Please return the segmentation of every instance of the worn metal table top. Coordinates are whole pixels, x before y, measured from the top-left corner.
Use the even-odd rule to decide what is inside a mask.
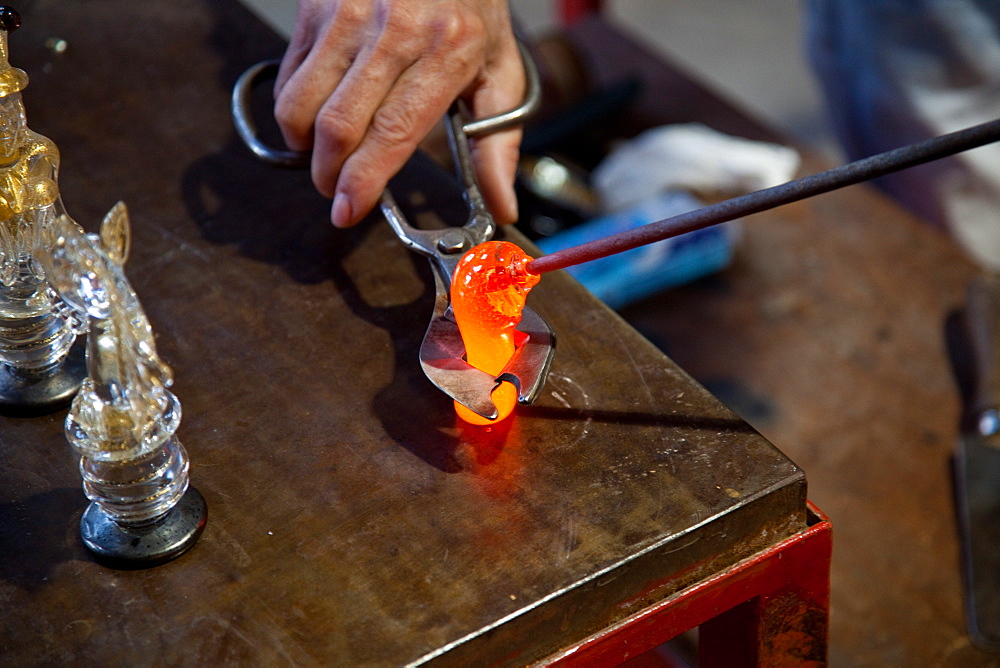
[[[395,240],[387,225],[374,218],[348,232],[334,230],[305,173],[278,172],[258,163],[238,144],[228,118],[229,87],[246,65],[281,54],[282,43],[233,0],[76,3],[40,0],[21,8],[25,26],[11,37],[11,60],[33,77],[25,96],[30,127],[54,139],[62,151],[61,192],[69,212],[89,230],[118,198],[130,205],[135,237],[128,273],[152,321],[161,355],[174,369],[185,418],[178,432],[192,459],[192,480],[209,502],[209,524],[198,545],[179,560],[151,570],[120,572],[96,565],[78,539],[76,523],[85,504],[73,455],[62,434],[63,415],[0,421],[0,660],[11,665],[42,663],[333,663],[399,664],[431,659],[467,665],[483,661],[521,663],[553,652],[802,527],[806,482],[801,470],[617,317],[562,275],[547,276],[531,298],[559,336],[557,356],[541,401],[490,433],[467,431],[456,422],[450,403],[423,378],[415,355],[433,299],[429,267]],[[416,161],[394,184],[398,197],[448,216],[458,208],[449,182],[429,163]],[[48,49],[49,37],[67,41],[65,53]]]

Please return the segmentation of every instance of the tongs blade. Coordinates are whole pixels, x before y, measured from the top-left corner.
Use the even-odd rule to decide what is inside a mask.
[[[427,378],[437,387],[454,400],[487,419],[497,419],[498,413],[490,395],[501,382],[511,382],[517,389],[519,403],[533,403],[542,388],[554,353],[555,335],[548,323],[530,307],[523,308],[521,321],[516,328],[515,353],[500,374],[495,377],[472,366],[465,359],[465,346],[450,305],[451,280],[458,262],[464,253],[476,245],[492,238],[495,227],[491,218],[474,208],[468,222],[462,227],[453,227],[437,230],[420,230],[409,225],[390,192],[383,192],[381,205],[383,213],[398,236],[412,250],[428,257],[434,270],[435,300],[433,312],[418,354],[421,366]],[[467,200],[476,200],[467,194]]]
[[[511,382],[518,391],[518,401],[523,404],[532,403],[541,391],[554,353],[555,336],[547,322],[528,306],[522,312],[522,319],[516,329],[520,333],[514,355],[498,376],[494,377],[468,364],[465,360],[465,347],[458,327],[450,308],[432,317],[419,352],[419,359],[425,374],[432,383],[459,403],[485,418],[495,419],[498,413],[490,395],[501,382]]]

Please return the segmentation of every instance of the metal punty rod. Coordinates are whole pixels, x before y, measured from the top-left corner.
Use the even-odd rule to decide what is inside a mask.
[[[638,247],[770,209],[952,155],[1000,140],[1000,119],[992,121],[871,156],[776,186],[733,198],[577,246],[561,250],[529,262],[526,266],[527,272],[539,274],[598,259]]]

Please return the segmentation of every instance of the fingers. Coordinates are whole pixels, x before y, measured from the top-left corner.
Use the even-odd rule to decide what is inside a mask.
[[[331,212],[332,222],[339,227],[354,224],[375,206],[387,182],[405,163],[445,113],[449,105],[472,75],[467,72],[456,72],[453,63],[444,58],[424,57],[401,73],[385,96],[371,112],[370,120],[358,141],[339,142],[348,131],[318,122],[313,159],[313,175],[318,189],[333,187],[334,206]],[[330,102],[331,119],[340,117],[339,89]],[[345,86],[344,96],[350,96],[351,86]]]
[[[274,87],[274,95],[276,99],[289,78],[303,62],[317,38],[317,34],[322,20],[317,13],[315,3],[302,0],[299,5],[296,22],[287,48],[279,66],[279,70]]]
[[[518,206],[514,186],[518,165],[522,132],[518,127],[476,139],[472,152],[473,161],[479,181],[480,188],[488,208],[498,224],[512,224],[518,220]]]
[[[316,116],[351,66],[362,44],[362,35],[370,13],[367,3],[349,2],[333,3],[322,0],[303,0],[300,4],[294,32],[280,65],[275,85],[275,117],[287,145],[294,150],[305,151],[312,147],[314,127]]]
[[[501,224],[516,223],[518,212],[514,184],[518,166],[522,131],[519,126],[473,139],[472,155],[481,190],[487,205],[497,222]],[[522,62],[512,35],[506,44],[504,55],[498,59],[495,67],[482,84],[472,90],[470,106],[475,118],[484,118],[516,108],[523,100],[526,86]]]
[[[403,166],[423,139],[446,112],[452,100],[463,94],[477,119],[513,108],[520,102],[524,86],[520,57],[509,29],[495,29],[501,21],[468,11],[467,1],[429,0],[363,1],[301,0],[296,29],[281,65],[275,87],[275,115],[289,148],[312,151],[312,178],[318,191],[333,200],[330,217],[336,226],[353,225],[374,207],[388,180]],[[473,159],[485,199],[499,222],[515,221],[517,208],[513,187],[521,132],[515,128],[473,141]]]
[[[315,186],[323,195],[333,198],[338,191],[337,187],[345,161],[360,148],[377,123],[381,122],[384,127],[382,131],[397,134],[397,140],[403,140],[409,127],[413,122],[408,115],[411,110],[402,107],[394,100],[397,81],[410,63],[391,54],[384,54],[377,48],[360,55],[346,72],[336,88],[322,104],[315,117],[312,164],[312,175]]]
[[[446,111],[448,106],[475,77],[484,57],[485,27],[475,22],[464,21],[461,16],[451,16],[446,20],[439,18],[433,28],[414,34],[411,26],[405,24],[387,25],[373,47],[362,51],[321,109],[316,119],[312,166],[314,183],[319,191],[334,199],[330,217],[337,227],[354,224],[375,206],[389,178],[399,170]]]

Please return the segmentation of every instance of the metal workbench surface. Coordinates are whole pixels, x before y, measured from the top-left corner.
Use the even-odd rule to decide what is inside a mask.
[[[431,311],[433,286],[427,262],[406,250],[377,215],[348,232],[330,227],[327,202],[314,193],[307,173],[277,171],[257,162],[238,142],[229,120],[228,90],[245,66],[281,54],[283,43],[233,0],[74,3],[40,0],[20,8],[25,26],[11,36],[11,61],[32,76],[24,95],[29,127],[53,139],[62,151],[61,189],[67,209],[88,231],[118,198],[129,205],[135,237],[127,272],[150,318],[162,358],[173,367],[184,416],[178,435],[191,454],[191,481],[209,501],[209,523],[198,545],[176,561],[147,571],[114,571],[96,564],[77,537],[77,522],[85,503],[74,455],[62,436],[63,413],[32,419],[0,418],[0,662],[16,666],[59,661],[89,664],[401,664],[431,659],[453,664],[525,663],[576,641],[801,528],[805,520],[805,477],[800,469],[609,310],[563,274],[545,276],[530,301],[556,330],[559,346],[542,399],[493,431],[469,430],[456,421],[450,402],[424,379],[415,354]],[[422,219],[449,218],[462,210],[451,182],[435,165],[418,157],[392,185],[399,199],[425,209]],[[65,40],[66,50],[51,49],[51,38]]]

